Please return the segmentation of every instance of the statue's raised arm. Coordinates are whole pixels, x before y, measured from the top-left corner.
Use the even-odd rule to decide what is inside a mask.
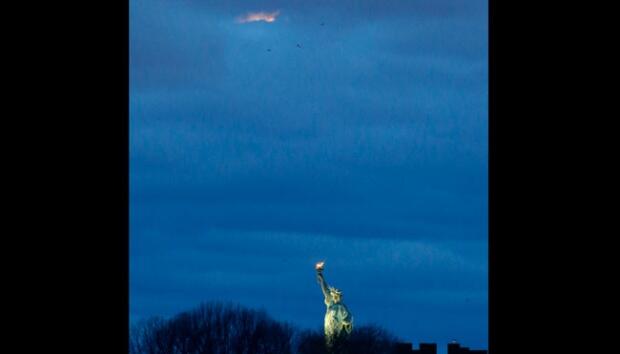
[[[317,272],[317,280],[320,286],[322,291],[325,298],[326,303],[330,301],[330,293],[329,288],[325,280],[323,275],[324,263],[323,261],[316,263],[315,268]]]
[[[325,298],[325,302],[331,302],[331,298],[329,288],[324,278],[323,274],[319,271],[317,274],[317,279],[322,291]]]

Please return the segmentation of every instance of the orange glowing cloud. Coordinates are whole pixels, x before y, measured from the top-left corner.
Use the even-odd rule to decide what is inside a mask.
[[[279,15],[279,11],[275,11],[273,12],[251,12],[237,18],[237,22],[244,23],[262,21],[270,23],[275,21],[278,15]]]

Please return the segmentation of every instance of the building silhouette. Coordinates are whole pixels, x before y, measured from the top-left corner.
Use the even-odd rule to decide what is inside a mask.
[[[487,354],[487,350],[472,350],[467,347],[461,347],[459,343],[458,343],[454,341],[448,344],[448,354]]]
[[[401,342],[396,344],[394,354],[437,354],[437,343],[420,343],[419,349],[414,349],[412,342]],[[453,342],[448,344],[448,354],[487,354],[487,350],[472,350],[467,347],[461,347],[459,343]]]
[[[397,354],[411,354],[413,350],[412,347],[412,343],[410,342],[400,342],[395,344],[394,349],[394,353]]]
[[[419,348],[418,350],[412,350],[413,353],[420,354],[436,354],[437,352],[437,345],[434,343],[420,343]]]

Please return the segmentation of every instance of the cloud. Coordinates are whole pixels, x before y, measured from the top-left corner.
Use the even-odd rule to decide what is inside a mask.
[[[270,23],[275,21],[279,14],[279,11],[269,12],[264,12],[251,12],[237,18],[237,23],[242,23],[257,22],[262,21]]]

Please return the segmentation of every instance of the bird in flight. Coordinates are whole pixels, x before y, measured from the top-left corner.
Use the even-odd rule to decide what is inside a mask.
[[[297,47],[300,48],[301,48],[301,46],[298,42]]]

